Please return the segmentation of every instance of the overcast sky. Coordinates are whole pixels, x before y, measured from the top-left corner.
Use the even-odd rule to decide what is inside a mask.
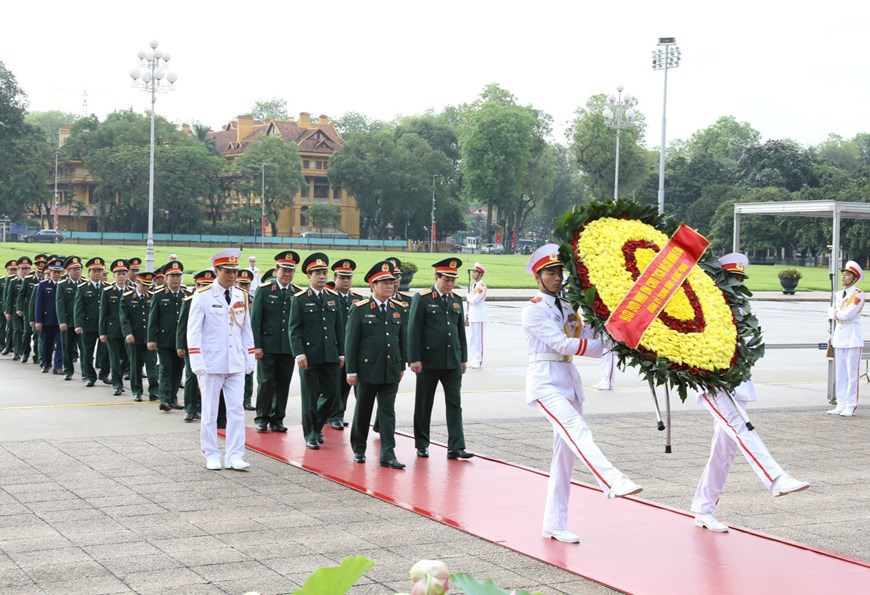
[[[82,111],[85,90],[88,110],[102,117],[117,109],[147,110],[147,94],[131,89],[128,71],[137,65],[136,53],[155,38],[171,56],[170,67],[179,77],[175,92],[157,97],[157,112],[178,123],[199,121],[216,128],[249,109],[257,98],[285,98],[291,115],[303,111],[335,117],[351,110],[382,120],[473,100],[487,83],[496,82],[513,92],[519,100],[553,115],[555,139],[563,142],[565,124],[592,93],[611,93],[619,83],[638,98],[648,122],[648,146],[657,146],[660,139],[663,75],[651,69],[651,54],[659,36],[675,36],[683,54],[682,65],[669,73],[668,139],[684,137],[728,114],[751,123],[766,138],[790,137],[805,145],[819,143],[832,131],[847,137],[870,129],[870,50],[870,2],[830,1],[628,2],[474,0],[406,1],[198,2],[36,1],[4,4],[0,56],[29,97],[31,110]]]

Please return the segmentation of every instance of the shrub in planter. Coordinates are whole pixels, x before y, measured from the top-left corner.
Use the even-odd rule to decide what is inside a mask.
[[[801,272],[795,269],[785,269],[778,272],[778,276],[785,295],[794,295],[799,281],[802,277]]]
[[[409,261],[402,262],[400,269],[402,274],[399,291],[408,291],[414,275],[418,270],[417,265]]]

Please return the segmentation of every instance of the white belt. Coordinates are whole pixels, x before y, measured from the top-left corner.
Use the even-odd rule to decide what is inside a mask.
[[[548,361],[567,363],[573,363],[573,355],[563,355],[556,353],[534,353],[529,355],[529,362]]]

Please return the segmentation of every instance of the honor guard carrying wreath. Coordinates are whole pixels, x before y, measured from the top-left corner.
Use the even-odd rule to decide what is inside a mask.
[[[473,279],[469,286],[466,299],[468,311],[467,316],[469,324],[468,342],[469,352],[468,363],[470,368],[481,368],[483,359],[484,347],[483,339],[484,335],[484,327],[486,322],[485,303],[487,288],[482,279],[487,271],[480,262],[475,262],[474,267],[470,272]]]
[[[211,260],[216,274],[215,282],[196,291],[191,302],[187,328],[187,341],[191,367],[198,379],[202,400],[201,445],[208,469],[221,470],[221,461],[217,438],[217,419],[219,398],[222,390],[226,406],[227,424],[224,463],[229,469],[244,470],[251,466],[243,458],[245,447],[245,422],[243,404],[244,376],[253,371],[255,365],[254,346],[248,302],[245,292],[235,286],[240,254],[239,249],[226,249],[214,255]]]
[[[417,456],[425,458],[429,457],[431,415],[438,382],[442,385],[445,396],[448,437],[447,459],[468,459],[475,455],[465,449],[461,402],[461,381],[467,367],[467,347],[463,315],[462,300],[452,292],[462,261],[456,258],[448,258],[432,264],[435,269],[435,283],[432,289],[418,293],[413,297],[408,318],[408,357],[411,371],[417,375],[416,384],[414,418],[414,433]]]
[[[568,530],[567,518],[572,472],[575,459],[579,459],[586,465],[607,497],[614,498],[638,493],[643,489],[630,480],[611,464],[595,443],[583,416],[583,389],[579,374],[573,363],[574,355],[601,357],[602,346],[588,327],[583,329],[582,322],[568,302],[558,297],[563,278],[563,266],[559,259],[557,244],[547,244],[535,251],[529,259],[526,270],[536,278],[538,294],[524,306],[522,313],[522,328],[528,344],[529,363],[526,380],[526,403],[536,408],[551,424],[554,430],[553,453],[542,533],[544,537],[570,543],[578,543],[580,537]]]
[[[350,289],[353,281],[353,274],[357,265],[352,259],[340,259],[332,265],[331,269],[334,277],[332,289],[337,293],[342,310],[343,321],[347,321],[351,305],[364,297]],[[331,428],[338,430],[342,430],[349,425],[344,419],[349,394],[351,387],[347,382],[346,366],[339,371],[339,391],[335,405],[328,421]]]
[[[848,261],[842,270],[842,281],[844,289],[838,292],[835,305],[829,309],[829,319],[834,321],[834,328],[831,340],[836,367],[836,407],[826,413],[845,417],[853,416],[858,406],[859,394],[859,371],[864,342],[861,324],[861,314],[865,301],[864,292],[856,286],[863,278],[863,270],[855,261]]]

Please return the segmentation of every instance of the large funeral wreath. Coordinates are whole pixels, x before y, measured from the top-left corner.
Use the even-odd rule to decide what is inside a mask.
[[[752,365],[764,354],[762,333],[757,319],[752,315],[748,299],[751,294],[740,279],[726,272],[708,250],[702,256],[681,287],[646,331],[636,349],[618,342],[614,346],[621,367],[634,365],[651,385],[671,384],[685,401],[688,388],[705,392],[720,389],[731,390],[750,377]],[[658,214],[656,208],[620,199],[616,201],[597,202],[575,207],[557,220],[556,237],[561,242],[560,257],[570,273],[566,289],[568,297],[575,308],[581,308],[587,323],[598,333],[606,335],[605,325],[611,313],[623,299],[646,267],[665,245],[678,226],[672,219]]]

